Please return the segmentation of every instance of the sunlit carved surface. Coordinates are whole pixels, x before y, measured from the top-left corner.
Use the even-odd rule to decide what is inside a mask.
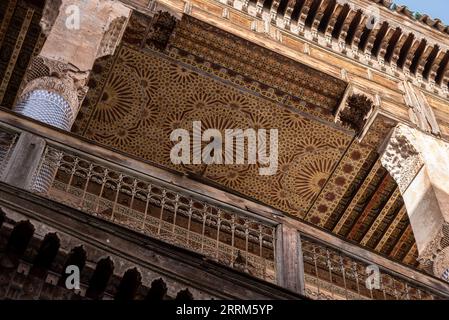
[[[112,146],[141,157],[180,171],[192,171],[221,183],[225,186],[252,197],[257,198],[280,209],[299,216],[308,209],[312,201],[323,187],[339,159],[351,141],[351,135],[336,131],[267,100],[223,84],[181,65],[160,57],[153,53],[142,54],[129,47],[122,47],[85,132],[85,136],[104,144]],[[169,139],[171,131],[178,128],[183,128],[191,131],[193,121],[202,121],[203,129],[216,128],[222,132],[226,129],[275,128],[279,129],[279,150],[280,162],[278,174],[268,177],[260,177],[255,165],[206,166],[198,165],[175,166],[170,162],[170,151],[174,144]]]
[[[283,58],[250,43],[192,19],[184,18],[179,22],[166,49],[161,51],[150,45],[151,32],[146,33],[150,20],[135,14],[131,19],[121,47],[115,56],[98,60],[89,83],[90,89],[79,115],[73,131],[101,143],[182,172],[190,172],[312,223],[405,263],[416,265],[417,251],[407,217],[404,213],[402,197],[395,197],[396,183],[379,164],[377,148],[393,124],[380,117],[375,121],[361,144],[354,139],[355,133],[349,126],[343,130],[333,123],[333,114],[342,96],[345,87],[340,80],[312,73],[297,63],[286,61],[290,66],[285,72],[279,72],[277,60]],[[169,140],[169,132],[180,127],[192,131],[192,121],[202,120],[203,129],[210,128],[278,128],[280,141],[279,166],[276,176],[259,177],[256,165],[174,166],[168,157],[173,144]],[[294,75],[295,81],[285,80],[289,69]],[[245,60],[248,54],[254,55],[254,60]],[[214,41],[223,44],[220,48],[213,45]],[[308,90],[310,83],[314,83],[314,91]]]

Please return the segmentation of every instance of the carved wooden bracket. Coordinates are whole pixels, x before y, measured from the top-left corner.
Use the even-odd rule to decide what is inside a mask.
[[[162,51],[166,48],[169,42],[172,33],[175,28],[177,23],[177,19],[172,15],[168,12],[164,11],[160,11],[156,14],[155,14],[152,20],[150,30],[146,43],[151,46],[153,46],[157,49]]]
[[[54,60],[39,56],[37,56],[32,60],[23,80],[21,93],[18,101],[20,102],[22,98],[32,91],[40,89],[56,93],[63,97],[69,104],[72,112],[71,117],[74,120],[78,111],[79,107],[87,92],[88,88],[86,85],[87,78],[89,73],[80,71],[68,64]]]
[[[347,97],[343,104],[337,111],[336,115],[336,119],[344,125],[349,127],[354,130],[358,135],[362,132],[365,125],[367,121],[369,115],[374,108],[374,103],[372,99],[365,95],[360,93],[356,93],[350,92]]]

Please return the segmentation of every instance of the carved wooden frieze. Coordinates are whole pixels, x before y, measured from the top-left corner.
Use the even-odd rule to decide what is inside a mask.
[[[330,112],[336,108],[344,93],[346,86],[346,82],[287,58],[280,54],[233,35],[216,27],[198,20],[189,16],[184,16],[177,27],[169,45],[177,55],[194,55],[197,63],[214,66],[219,69],[218,65],[230,70],[234,76],[240,76],[240,82],[251,82],[256,81],[265,86],[273,87],[273,94],[280,96],[291,95],[300,99],[306,104],[310,104]]]

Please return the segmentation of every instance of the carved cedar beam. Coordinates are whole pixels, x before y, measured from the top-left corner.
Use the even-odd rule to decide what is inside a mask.
[[[259,17],[263,16],[262,15],[263,10],[264,6],[264,2],[267,0],[257,0],[256,5],[256,15]]]
[[[374,27],[371,31],[370,33],[364,50],[365,56],[368,60],[372,55],[372,50],[375,42],[380,30],[382,29],[382,25],[384,25],[378,22],[377,22]]]
[[[337,3],[332,14],[327,27],[326,30],[325,35],[326,39],[330,39],[332,38],[332,34],[335,27],[335,25],[338,19],[338,17],[344,6],[339,3]]]
[[[272,5],[271,3],[270,14],[271,20],[272,22],[276,22],[277,17],[278,13],[278,9],[281,1],[279,0],[273,0]]]
[[[248,12],[248,5],[249,7],[250,0],[243,0],[242,3],[242,11],[247,12]]]
[[[385,55],[387,51],[388,47],[393,36],[396,32],[397,30],[392,28],[388,28],[388,30],[385,36],[382,41],[378,57],[381,62],[381,64],[383,64],[385,60]]]
[[[440,50],[431,68],[431,70],[429,76],[429,80],[434,83],[436,83],[437,78],[440,67],[444,61],[444,59],[448,54],[449,56],[449,51],[446,51]]]
[[[165,11],[159,11],[154,15],[152,19],[149,33],[146,40],[146,44],[157,49],[161,51],[165,50],[169,42],[171,36],[176,26],[177,21],[176,17]]]
[[[305,22],[309,13],[311,7],[313,2],[313,0],[305,0],[305,2],[303,6],[299,15],[298,24],[298,29],[300,33],[302,33],[304,32]]]
[[[330,1],[319,1],[321,2],[315,16],[311,27],[312,33],[313,33],[317,34],[320,23],[327,9],[327,7],[331,5]],[[328,3],[327,5],[325,4]]]
[[[446,66],[444,72],[443,70],[442,83],[443,89],[445,86],[448,90],[447,93],[449,93],[449,62]]]
[[[284,15],[284,19],[285,27],[290,30],[291,18],[294,8],[296,1],[297,0],[288,0],[288,1]]]
[[[354,53],[358,53],[359,51],[359,46],[364,29],[365,30],[368,17],[362,14],[362,17],[360,22],[358,25],[354,34],[354,37],[352,45],[352,49]]]
[[[409,34],[401,33],[400,37],[393,51],[392,58],[390,64],[394,67],[392,68],[397,68],[397,64],[399,60],[401,51],[407,40],[409,36]]]
[[[425,40],[418,39],[414,39],[413,43],[407,55],[404,66],[404,70],[406,74],[410,74],[410,68],[412,64],[414,56],[418,49],[422,41],[424,41]]]
[[[345,46],[346,46],[346,40],[349,29],[351,25],[357,14],[357,11],[355,11],[351,10],[345,20],[340,33],[339,38],[339,43],[340,43]]]
[[[417,74],[418,78],[422,79],[425,67],[428,60],[430,56],[434,49],[434,47],[432,46],[426,46],[426,47],[423,53],[420,58],[417,69]]]

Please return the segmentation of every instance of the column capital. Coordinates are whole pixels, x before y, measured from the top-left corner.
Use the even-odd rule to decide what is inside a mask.
[[[75,119],[81,103],[88,89],[86,85],[89,73],[87,72],[80,72],[70,65],[62,62],[46,58],[41,56],[38,56],[33,59],[25,76],[23,82],[23,88],[18,101],[18,106],[22,105],[24,101],[27,101],[31,93],[40,90],[55,94],[63,98],[67,103],[70,108],[66,110],[68,121],[72,124]]]
[[[382,149],[380,158],[383,166],[390,174],[399,186],[401,193],[405,193],[405,192],[424,164],[424,162],[416,146],[416,138],[413,132],[415,130],[399,123],[392,131],[381,148]]]
[[[361,134],[367,122],[368,118],[374,109],[375,105],[374,98],[360,90],[349,84],[346,92],[340,104],[335,113],[335,121],[347,126],[355,131],[357,135]]]

